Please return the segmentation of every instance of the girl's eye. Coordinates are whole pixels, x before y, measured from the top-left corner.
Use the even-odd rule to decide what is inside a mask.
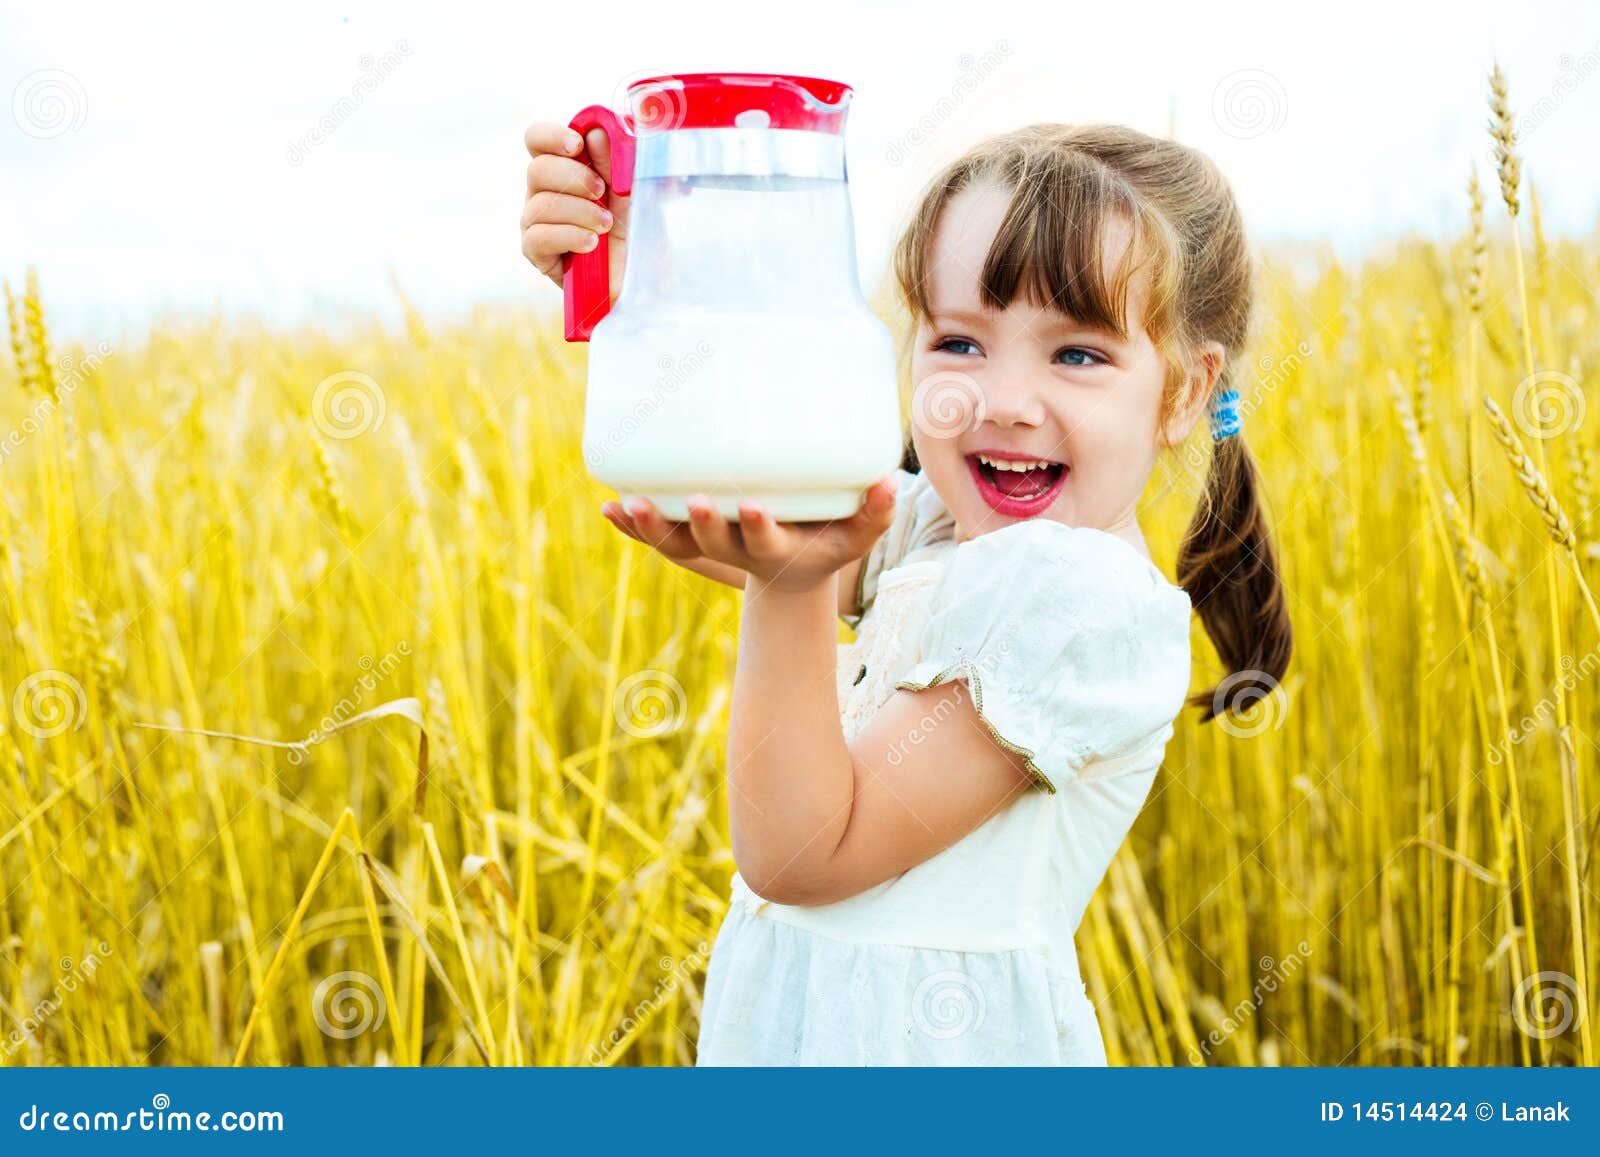
[[[1082,347],[1067,347],[1057,353],[1057,358],[1066,357],[1065,365],[1084,366],[1105,364],[1107,359]],[[968,339],[957,337],[948,337],[938,341],[931,348],[936,351],[941,351],[961,355],[979,352],[975,343]]]

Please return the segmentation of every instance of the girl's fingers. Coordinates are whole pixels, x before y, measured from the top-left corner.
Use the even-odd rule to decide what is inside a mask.
[[[638,539],[674,559],[705,557],[749,570],[760,570],[763,563],[782,563],[784,568],[820,551],[829,556],[842,552],[852,557],[862,554],[889,525],[894,512],[894,489],[891,480],[870,487],[856,515],[821,527],[811,526],[809,536],[796,534],[807,529],[803,524],[795,528],[774,519],[758,501],[742,501],[736,523],[724,518],[705,494],[690,496],[688,522],[669,522],[649,500],[638,497],[625,504],[608,502],[602,509],[621,528],[626,524]]]
[[[626,236],[630,211],[631,197],[618,195],[612,187],[612,160],[610,139],[599,128],[588,131],[586,145],[589,161],[602,180],[600,191],[604,193],[606,206],[615,219],[616,236],[622,238]]]
[[[596,233],[607,231],[612,223],[609,212],[585,198],[557,192],[541,191],[530,196],[525,203],[521,225],[525,229],[536,224],[562,224],[577,225]]]
[[[752,559],[776,559],[784,557],[788,549],[788,534],[781,524],[772,519],[760,504],[752,501],[741,502],[739,528],[744,549]]]
[[[585,141],[590,159],[599,175],[609,185],[612,173],[611,166],[611,147],[607,134],[601,128],[592,128],[587,132]]]
[[[602,514],[624,533],[668,557],[679,561],[699,557],[700,551],[687,530],[665,520],[648,500],[636,499],[626,507],[619,501],[608,500],[602,504]]]
[[[580,135],[565,124],[553,122],[534,122],[525,129],[525,145],[530,154],[553,153],[571,156],[578,152],[582,144]]]
[[[740,553],[727,520],[721,516],[707,496],[695,495],[688,500],[691,532],[702,553],[716,560],[738,565]]]
[[[869,488],[863,500],[863,509],[877,516],[892,514],[895,506],[896,483],[889,478],[878,482]]]
[[[608,520],[622,533],[634,541],[647,546],[651,545],[642,533],[624,516],[608,516]]]
[[[581,161],[564,156],[543,155],[532,158],[527,167],[527,192],[531,194],[546,192],[566,194],[594,199],[604,193],[605,183],[594,169]]]
[[[852,530],[866,535],[873,540],[887,529],[892,522],[895,509],[895,487],[893,481],[883,480],[871,486],[864,496],[861,506],[848,522],[853,523]]]
[[[602,504],[601,513],[608,521],[621,532],[637,541],[643,541],[642,536],[626,513],[618,503],[609,501]]]
[[[688,559],[701,555],[700,547],[687,527],[681,523],[669,522],[651,502],[642,498],[636,498],[627,503],[627,511],[646,542],[662,553],[674,559]]]
[[[538,224],[529,227],[523,232],[522,253],[542,272],[550,274],[552,269],[559,271],[561,257],[569,252],[589,252],[598,243],[598,235],[579,226]]]
[[[857,511],[853,515],[826,524],[824,533],[828,541],[836,544],[852,557],[864,554],[892,523],[895,508],[894,487],[892,481],[882,481],[868,488]]]

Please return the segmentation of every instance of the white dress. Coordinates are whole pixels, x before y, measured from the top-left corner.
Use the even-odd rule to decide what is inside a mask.
[[[856,640],[839,646],[838,686],[844,735],[849,740],[898,688],[913,689],[966,678],[981,716],[1002,742],[1028,753],[1035,786],[955,844],[899,875],[846,899],[822,905],[785,905],[762,900],[734,874],[729,908],[709,960],[697,1052],[699,1065],[1105,1065],[1106,1055],[1098,1020],[1079,972],[1073,937],[1088,903],[1148,794],[1190,683],[1189,597],[1127,542],[1104,531],[1036,520],[1014,523],[957,545],[952,517],[923,475],[899,472],[894,522],[861,566]]]

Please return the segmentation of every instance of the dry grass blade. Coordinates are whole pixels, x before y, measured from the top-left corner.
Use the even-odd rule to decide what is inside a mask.
[[[411,934],[415,942],[423,952],[429,967],[456,1011],[472,1044],[485,1064],[492,1065],[493,1059],[488,1045],[472,1026],[472,1016],[456,989],[422,926],[400,889],[398,883],[391,878],[387,870],[368,855],[363,853],[361,860],[365,870],[393,907],[394,913]]]

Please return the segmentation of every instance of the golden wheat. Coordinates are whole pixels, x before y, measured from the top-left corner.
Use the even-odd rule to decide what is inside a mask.
[[[33,275],[6,288],[11,360],[0,389],[0,1064],[682,1064],[691,1062],[705,966],[732,872],[722,760],[740,596],[671,566],[609,528],[580,454],[584,363],[549,316],[487,308],[449,325],[423,317],[403,296],[404,328],[274,331],[247,320],[170,323],[112,348],[57,341]],[[1488,225],[1475,171],[1451,243],[1406,242],[1352,266],[1271,252],[1261,270],[1263,327],[1243,363],[1248,438],[1261,464],[1298,640],[1290,675],[1259,716],[1178,722],[1158,786],[1085,916],[1077,941],[1113,1064],[1594,1064],[1589,1023],[1540,1021],[1561,999],[1585,1009],[1600,977],[1592,940],[1600,693],[1600,613],[1589,594],[1595,422],[1577,418],[1525,450],[1512,420],[1518,383],[1562,367],[1586,399],[1600,358],[1599,240],[1547,236],[1532,195],[1533,260],[1525,272],[1517,229],[1522,177],[1508,88],[1497,68],[1490,81],[1491,139],[1511,235]],[[1153,484],[1141,516],[1157,556],[1170,563],[1198,490],[1202,452]],[[1223,674],[1196,627],[1196,686]],[[327,382],[352,390],[350,411],[318,401]],[[1479,462],[1479,423],[1505,451]]]

